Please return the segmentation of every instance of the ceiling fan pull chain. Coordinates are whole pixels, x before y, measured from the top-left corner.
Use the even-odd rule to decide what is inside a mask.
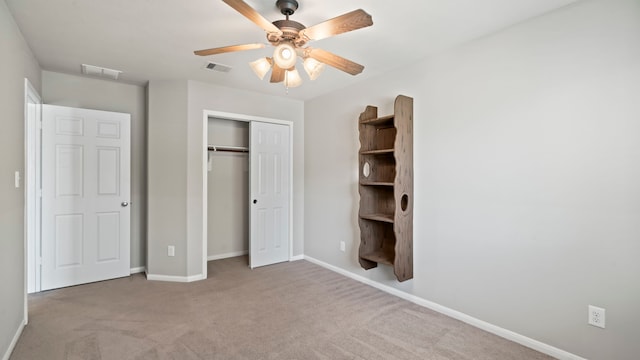
[[[289,80],[288,82],[289,75],[287,70],[285,73],[285,78],[284,83],[286,91],[287,96],[288,95],[289,85]]]

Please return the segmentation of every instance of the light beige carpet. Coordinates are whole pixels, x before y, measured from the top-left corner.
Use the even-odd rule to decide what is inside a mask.
[[[522,359],[551,359],[547,356],[362,284],[305,261],[279,264],[251,270],[247,266],[247,258],[240,257],[209,262],[209,279],[192,283],[173,283],[148,281],[140,274],[124,278],[40,293],[29,298],[30,319],[10,359],[14,360],[57,359],[303,359],[471,359],[477,360]]]

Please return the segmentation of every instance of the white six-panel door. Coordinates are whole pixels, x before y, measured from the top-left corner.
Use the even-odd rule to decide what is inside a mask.
[[[44,290],[126,276],[130,273],[130,114],[44,105],[43,106],[42,169],[42,250],[41,289]]]
[[[250,197],[251,201],[250,220],[250,249],[249,256],[251,268],[282,262],[289,260],[289,216],[290,178],[290,146],[289,127],[285,125],[258,122],[252,121],[250,125]]]

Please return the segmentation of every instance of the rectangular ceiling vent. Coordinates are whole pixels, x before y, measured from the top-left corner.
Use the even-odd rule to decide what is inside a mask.
[[[207,62],[204,68],[208,70],[223,72],[227,73],[228,72],[232,69],[230,66],[228,66],[212,62]]]
[[[122,71],[95,66],[92,65],[82,64],[82,73],[86,75],[101,77],[106,78],[113,80],[117,80]]]

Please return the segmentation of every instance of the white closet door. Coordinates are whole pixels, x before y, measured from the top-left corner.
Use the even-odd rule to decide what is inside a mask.
[[[250,225],[250,268],[282,262],[289,260],[290,178],[290,144],[289,127],[284,125],[256,122],[250,122],[250,192],[251,196]]]
[[[42,172],[43,195],[42,200],[42,290],[62,287],[126,276],[130,274],[130,145],[130,115],[126,114],[48,105],[43,105]]]

